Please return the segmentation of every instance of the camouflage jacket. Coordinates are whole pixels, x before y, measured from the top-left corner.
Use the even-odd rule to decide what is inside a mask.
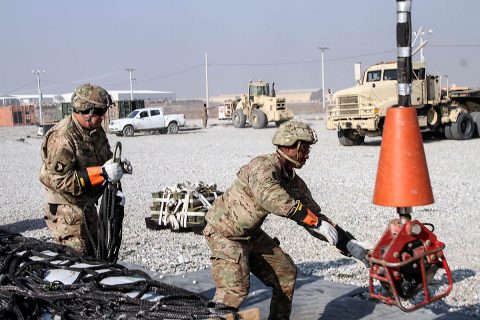
[[[78,175],[78,171],[93,166],[100,166],[113,156],[105,133],[102,127],[91,131],[83,128],[78,122],[72,114],[61,121],[49,130],[43,142],[41,150],[41,155],[43,163],[40,170],[40,180],[47,188],[47,203],[67,203],[82,206],[88,202],[96,202],[103,192],[101,187],[86,189],[82,189]]]
[[[216,200],[206,215],[207,225],[206,232],[212,229],[216,232],[226,237],[249,237],[260,227],[269,213],[287,217],[291,214],[295,206],[296,200],[300,201],[323,220],[329,219],[321,214],[321,208],[313,199],[310,191],[304,181],[294,173],[290,178],[284,169],[277,154],[270,154],[256,157],[240,169],[234,182],[221,197]]]

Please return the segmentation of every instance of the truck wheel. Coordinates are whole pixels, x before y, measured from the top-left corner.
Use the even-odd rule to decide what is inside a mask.
[[[133,136],[134,134],[134,130],[133,126],[129,125],[128,125],[123,128],[123,135],[126,136]]]
[[[266,127],[268,123],[267,117],[266,116],[264,112],[258,109],[254,109],[252,113],[252,127],[256,129],[260,129]]]
[[[365,137],[360,135],[356,130],[350,129],[339,129],[337,132],[338,138],[340,142],[343,146],[350,146],[359,145],[364,142]]]
[[[441,125],[441,114],[439,110],[435,108],[432,107],[432,108],[428,110],[427,115],[427,125],[430,130],[430,131],[434,132],[438,130],[438,129]]]
[[[179,130],[179,127],[177,123],[176,122],[172,122],[168,125],[167,129],[167,133],[170,134],[177,134]]]
[[[471,115],[475,125],[475,136],[480,137],[480,112],[472,112]]]
[[[451,124],[449,123],[444,125],[444,134],[446,139],[450,140],[454,139],[451,131]]]
[[[242,110],[240,109],[236,109],[233,114],[232,119],[233,123],[236,128],[245,128],[246,118]]]
[[[458,117],[456,122],[451,124],[451,132],[454,139],[459,140],[467,140],[471,138],[473,136],[474,132],[474,125],[475,125],[472,118],[470,114],[466,113],[461,113]]]

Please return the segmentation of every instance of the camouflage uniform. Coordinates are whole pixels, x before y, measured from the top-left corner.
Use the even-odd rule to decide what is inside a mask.
[[[102,165],[113,156],[105,133],[102,127],[94,130],[88,130],[83,128],[74,116],[69,116],[61,121],[48,132],[42,144],[41,154],[43,162],[40,172],[40,181],[46,186],[48,203],[44,218],[55,240],[62,244],[68,245],[81,252],[88,255],[93,255],[93,250],[88,239],[87,227],[95,243],[97,239],[97,227],[98,219],[95,205],[102,193],[102,187],[84,188],[77,171],[90,167]]]
[[[249,288],[249,272],[251,272],[272,289],[272,297],[269,319],[289,319],[296,278],[296,268],[292,260],[279,246],[278,240],[270,238],[260,227],[269,213],[281,216],[288,217],[294,208],[298,200],[318,214],[320,220],[329,220],[326,216],[320,214],[320,207],[313,199],[310,191],[304,181],[293,172],[290,177],[283,167],[278,154],[270,154],[255,158],[249,163],[240,169],[234,182],[220,198],[216,200],[206,215],[207,225],[203,231],[211,251],[212,267],[212,275],[216,284],[216,291],[214,300],[238,308],[248,294]]]
[[[207,128],[208,114],[208,110],[206,106],[204,106],[202,110],[202,116],[203,128]]]

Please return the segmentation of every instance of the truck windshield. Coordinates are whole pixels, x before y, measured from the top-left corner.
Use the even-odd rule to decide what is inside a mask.
[[[380,81],[381,79],[381,70],[376,70],[378,71],[369,71],[367,74],[367,82]]]
[[[389,70],[384,70],[383,80],[397,80],[397,70],[395,69],[387,69]]]
[[[264,95],[268,96],[269,94],[269,87],[267,86],[251,86],[250,89],[250,96]]]
[[[129,118],[134,118],[138,113],[138,111],[136,110],[132,112],[126,117]]]
[[[425,68],[421,68],[419,69],[414,69],[413,71],[415,79],[416,78],[420,80],[424,80],[425,78]]]
[[[386,80],[397,80],[397,69],[386,69],[387,70],[384,70],[383,78],[384,82]],[[420,80],[424,80],[425,78],[425,69],[423,68],[419,69],[413,69],[413,74],[416,79]]]

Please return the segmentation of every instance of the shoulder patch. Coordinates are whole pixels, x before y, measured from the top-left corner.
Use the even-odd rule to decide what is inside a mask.
[[[55,165],[55,171],[61,173],[65,170],[66,166],[65,164],[59,161],[57,161]]]
[[[51,171],[52,169],[57,173],[63,174],[69,171],[74,165],[75,161],[75,157],[74,153],[70,150],[66,148],[61,148],[61,149],[57,151],[57,153],[52,155],[53,159],[51,166]]]

